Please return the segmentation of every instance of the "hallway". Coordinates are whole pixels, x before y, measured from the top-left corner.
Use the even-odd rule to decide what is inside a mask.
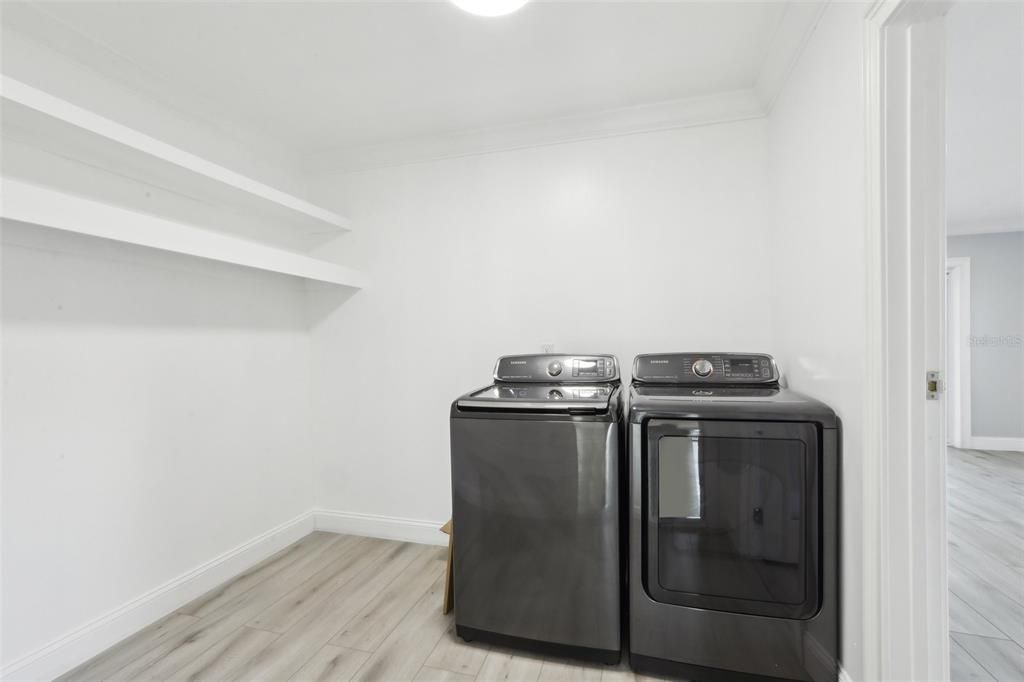
[[[949,587],[950,591],[951,680],[1024,680],[1024,453],[949,449],[947,480],[948,484]]]

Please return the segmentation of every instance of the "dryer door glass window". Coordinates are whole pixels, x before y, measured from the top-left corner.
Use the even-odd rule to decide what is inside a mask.
[[[737,612],[795,618],[811,617],[818,608],[818,548],[817,441],[815,428],[806,424],[652,421],[648,427],[647,563],[646,578],[648,591],[657,601]]]

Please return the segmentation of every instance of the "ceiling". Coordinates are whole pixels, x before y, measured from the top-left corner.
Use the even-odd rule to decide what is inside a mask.
[[[947,212],[950,234],[962,234],[1024,230],[1024,2],[962,2],[955,5],[948,15]]]
[[[518,13],[503,18],[474,18],[444,1],[395,2],[374,0],[362,2],[88,2],[4,3],[5,19],[17,29],[44,18],[75,34],[77,59],[89,58],[86,43],[97,57],[125,59],[160,83],[164,97],[213,103],[222,122],[259,130],[302,155],[484,129],[753,88],[788,8],[786,2],[553,2],[534,0]]]

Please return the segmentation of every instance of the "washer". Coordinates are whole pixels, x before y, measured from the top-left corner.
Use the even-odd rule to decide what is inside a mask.
[[[613,355],[545,355],[502,356],[496,366],[493,385],[467,394],[453,402],[450,412],[454,547],[454,597],[456,632],[463,638],[616,664],[621,654],[624,548],[620,546],[624,498],[623,453],[620,422],[622,413],[618,363]]]
[[[634,364],[629,413],[629,613],[630,661],[636,671],[701,680],[767,680],[835,681],[838,674],[839,593],[838,586],[840,422],[825,404],[781,387],[779,371],[771,355],[750,353],[672,353],[638,356]]]

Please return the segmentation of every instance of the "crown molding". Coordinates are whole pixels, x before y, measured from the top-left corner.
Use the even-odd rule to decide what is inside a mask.
[[[769,114],[831,0],[788,2],[770,43],[759,74],[752,89],[734,91],[529,122],[510,126],[404,139],[363,146],[324,150],[307,155],[303,164],[306,172],[312,175],[353,172],[385,167],[632,134],[731,122],[763,117]]]
[[[754,90],[766,114],[770,113],[823,14],[831,0],[789,2],[770,42],[759,74],[754,86]]]
[[[739,90],[709,95],[536,121],[504,127],[461,132],[437,136],[412,138],[372,145],[323,151],[306,156],[305,170],[311,174],[350,172],[451,158],[665,130],[739,121],[763,117],[765,112],[754,90]]]
[[[947,236],[963,236],[987,234],[1020,232],[1024,230],[1024,213],[1014,215],[1008,215],[1003,217],[965,220],[952,219],[947,221]]]
[[[260,151],[287,161],[289,168],[297,166],[308,173],[345,172],[609,137],[737,121],[762,117],[768,113],[830,0],[802,0],[787,3],[764,58],[761,71],[751,89],[732,91],[475,130],[465,130],[434,136],[420,136],[367,145],[321,150],[301,155],[267,142],[267,135],[257,135],[258,126],[248,121],[230,135],[244,141],[261,139]],[[112,75],[114,79],[147,97],[158,100],[155,75],[51,16],[42,3],[31,3],[14,17],[19,30],[30,40],[61,46],[61,52],[99,72]],[[224,104],[204,98],[199,93],[190,92],[190,107],[178,101],[168,108],[175,111],[184,108],[206,112],[203,123],[217,123],[226,112]],[[162,74],[158,79],[178,92],[189,92],[187,84],[171,82]]]

